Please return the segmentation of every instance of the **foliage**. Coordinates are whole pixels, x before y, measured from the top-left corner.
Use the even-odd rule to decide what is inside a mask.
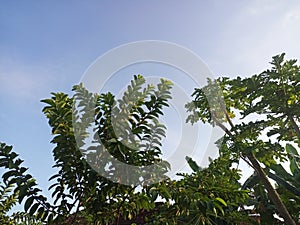
[[[299,154],[295,148],[290,144],[286,144],[286,152],[287,150],[290,172],[286,171],[282,165],[278,164],[271,165],[270,169],[274,172],[268,171],[269,177],[276,181],[278,193],[281,195],[284,202],[291,214],[295,218],[300,218],[300,158]]]
[[[12,189],[12,186],[10,185],[1,185],[0,188],[0,200],[1,198],[0,205],[0,221],[2,225],[5,221],[9,221],[11,219],[7,215],[11,208],[15,205],[16,201],[16,194],[12,193],[10,193]]]
[[[230,79],[226,77],[219,78],[215,81],[208,80],[209,85],[201,89],[196,89],[193,95],[195,100],[191,103],[187,104],[187,109],[191,112],[187,120],[193,123],[199,120],[210,123],[214,126],[218,126],[224,130],[225,134],[222,145],[220,147],[220,152],[229,153],[236,162],[241,158],[256,170],[256,185],[253,194],[255,196],[261,196],[260,201],[262,203],[264,197],[267,204],[270,200],[274,205],[271,215],[272,219],[276,213],[283,217],[287,224],[295,224],[294,220],[298,221],[299,215],[293,215],[293,220],[289,214],[293,210],[288,204],[284,205],[281,199],[286,198],[283,192],[281,198],[278,195],[267,178],[266,173],[269,175],[269,178],[274,179],[268,171],[268,169],[277,167],[277,161],[282,162],[286,160],[287,154],[283,145],[283,141],[297,144],[299,147],[300,141],[299,121],[300,115],[299,105],[300,91],[300,67],[295,64],[297,60],[288,60],[284,62],[284,54],[273,57],[272,68],[261,73],[247,78],[238,77],[234,79]],[[262,221],[264,217],[264,208],[259,211]],[[267,219],[261,223],[267,224],[271,224],[273,220]],[[269,197],[261,194],[266,191]],[[209,106],[209,97],[213,104]],[[275,179],[278,185],[282,186],[279,181]],[[215,91],[218,84],[221,88]],[[263,163],[264,168],[260,167]],[[263,186],[257,184],[260,182]]]
[[[2,143],[0,150],[0,167],[4,168],[3,181],[0,191],[0,219],[3,224],[27,224],[33,223],[62,224],[149,224],[224,224],[272,224],[281,223],[276,215],[282,217],[286,224],[296,224],[299,218],[300,201],[299,196],[300,157],[295,145],[300,146],[299,114],[300,88],[300,69],[295,60],[284,61],[284,54],[273,57],[272,69],[248,78],[239,77],[232,79],[222,77],[215,80],[209,80],[205,87],[197,88],[193,94],[194,100],[185,106],[190,113],[187,122],[195,123],[199,121],[217,126],[224,130],[225,134],[217,143],[219,150],[219,158],[210,161],[208,168],[200,168],[193,159],[185,157],[193,172],[189,174],[178,174],[180,179],[172,180],[166,176],[166,172],[170,169],[170,165],[161,159],[162,138],[166,135],[164,126],[159,119],[171,96],[172,82],[163,79],[156,85],[146,85],[145,79],[140,75],[135,76],[119,100],[111,92],[98,94],[91,93],[81,84],[75,85],[73,98],[63,93],[53,93],[51,98],[42,100],[46,105],[43,110],[52,129],[54,149],[53,154],[57,171],[49,180],[53,184],[48,188],[52,191],[53,205],[41,194],[36,182],[22,165],[22,161],[11,147]],[[241,158],[254,169],[254,173],[243,185],[239,183],[241,172],[238,167]],[[17,214],[9,215],[10,208],[17,203],[24,203],[24,211]],[[289,161],[290,171],[286,170],[280,163]],[[270,183],[269,179],[274,180],[275,186]]]
[[[292,145],[288,144],[286,146],[291,173],[287,171],[281,164],[273,164],[268,168],[266,168],[266,172],[270,178],[276,181],[276,189],[280,195],[284,203],[287,207],[293,218],[300,218],[300,202],[299,167],[299,161],[300,163],[299,155],[296,149]],[[261,182],[257,182],[258,177],[256,172],[247,179],[243,186],[243,189],[252,189],[254,193],[252,203],[254,207],[251,211],[251,213],[259,213],[262,209],[265,213],[261,213],[261,220],[267,224],[271,222],[274,224],[278,223],[278,219],[273,216],[275,208],[273,203],[270,200],[267,195],[267,193],[263,186]]]
[[[1,167],[9,168],[9,171],[5,172],[2,177],[3,179],[3,183],[0,183],[0,223],[4,225],[12,225],[35,224],[41,224],[41,221],[36,218],[36,217],[24,212],[17,212],[10,215],[10,210],[15,206],[18,201],[21,202],[25,195],[33,195],[39,191],[32,188],[35,184],[35,183],[31,176],[27,174],[25,176],[24,174],[27,169],[20,167],[22,162],[20,159],[16,158],[18,155],[12,151],[12,147],[7,145],[3,143],[0,143],[0,163]]]
[[[104,160],[105,164],[101,164],[103,149],[104,147],[115,157],[119,160],[129,164],[144,165],[162,162],[155,172],[165,173],[169,165],[158,157],[161,153],[160,146],[160,140],[165,134],[163,125],[159,123],[158,118],[162,113],[162,107],[167,106],[167,101],[170,97],[171,82],[162,79],[156,88],[151,84],[142,90],[145,79],[141,76],[135,76],[123,98],[118,101],[118,105],[115,105],[114,96],[110,93],[98,95],[89,93],[80,85],[74,86],[75,93],[74,98],[70,98],[64,93],[53,93],[53,98],[43,100],[47,105],[43,110],[49,121],[54,137],[52,141],[56,146],[53,151],[55,162],[54,167],[58,168],[58,172],[49,179],[56,182],[48,188],[53,190],[52,195],[55,204],[51,205],[42,196],[38,196],[39,189],[35,188],[36,184],[30,175],[25,174],[26,168],[21,167],[22,160],[16,158],[17,154],[7,149],[3,149],[3,161],[2,166],[10,170],[3,175],[4,181],[18,184],[14,191],[17,195],[20,203],[26,195],[25,210],[32,214],[37,214],[39,218],[47,219],[50,224],[53,220],[60,224],[66,221],[74,223],[76,216],[80,212],[81,216],[92,223],[107,224],[124,217],[130,219],[142,209],[148,210],[154,207],[154,203],[150,201],[144,190],[136,191],[137,185],[128,186],[112,182],[109,178],[111,173],[116,171],[113,164],[107,172],[107,177],[102,176],[92,168],[89,159],[95,159],[99,169],[105,169],[109,162]],[[130,130],[133,135],[129,141],[116,136],[112,123],[112,110],[121,115],[126,109],[126,113],[133,119],[124,121],[122,129]],[[100,138],[101,145],[90,146],[88,153],[79,151],[79,147],[83,147],[90,121],[95,122],[97,133]],[[141,139],[139,148],[133,148],[125,142],[136,142]],[[137,177],[141,185],[154,177],[148,176],[141,179]],[[75,140],[74,129],[83,129],[76,132],[84,138]],[[79,111],[71,112],[76,99]],[[83,121],[80,126],[76,126],[76,122],[80,119]],[[122,179],[117,173],[112,175]],[[89,109],[88,105],[92,103],[93,107]],[[140,173],[144,176],[150,174]],[[75,120],[75,128],[73,126]]]
[[[221,157],[211,162],[208,168],[202,169],[191,159],[187,157],[189,165],[195,170],[192,174],[180,174],[183,178],[168,187],[174,203],[171,207],[175,210],[178,217],[178,221],[184,221],[188,224],[236,224],[239,222],[249,221],[247,215],[237,209],[242,205],[246,203],[248,198],[247,191],[240,190],[241,187],[238,181],[241,175],[237,169],[229,169],[233,163],[227,156],[223,155]]]
[[[212,163],[211,167],[202,171],[195,171],[192,175],[182,174],[182,179],[178,181],[170,180],[164,175],[168,170],[169,164],[161,159],[161,140],[165,135],[165,126],[159,122],[159,116],[163,114],[162,107],[167,107],[170,97],[171,82],[162,79],[157,86],[151,85],[145,86],[145,79],[141,76],[135,76],[122,98],[117,101],[111,93],[101,94],[91,94],[81,85],[74,86],[75,95],[71,98],[63,93],[52,93],[52,99],[41,100],[46,104],[43,110],[48,119],[54,136],[52,142],[55,146],[53,153],[55,163],[54,167],[59,171],[50,178],[53,183],[49,188],[52,192],[54,203],[49,205],[46,198],[40,195],[34,179],[26,173],[27,169],[21,166],[22,162],[10,147],[6,146],[1,149],[1,166],[10,169],[3,176],[4,182],[17,185],[13,190],[20,203],[25,198],[25,210],[31,215],[35,215],[50,224],[140,224],[167,224],[188,223],[192,220],[198,223],[209,224],[215,221],[229,221],[238,216],[234,211],[246,198],[245,192],[238,190],[239,186],[237,181],[240,176],[236,170],[224,170],[227,164],[221,163]],[[134,185],[123,185],[128,178],[124,172],[124,168],[118,168],[120,164],[108,161],[104,150],[106,150],[118,160],[127,164],[140,166],[157,165],[151,173],[141,169],[131,181]],[[91,138],[92,142],[86,150],[86,144]],[[92,136],[88,136],[92,127],[94,132]],[[158,179],[164,179],[158,183],[153,182]],[[112,181],[116,176],[118,183]],[[156,201],[161,198],[161,202]],[[114,124],[117,119],[118,123]]]

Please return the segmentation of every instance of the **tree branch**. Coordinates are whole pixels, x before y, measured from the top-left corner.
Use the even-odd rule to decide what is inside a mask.
[[[300,142],[300,131],[299,127],[296,123],[292,116],[288,114],[288,117],[291,124],[293,128],[296,133],[298,139]]]
[[[216,113],[211,113],[213,121],[217,124],[216,125],[220,127],[227,135],[232,136],[232,135],[231,131],[226,128],[217,118],[215,114]]]
[[[250,161],[252,165],[251,167],[253,167],[256,171],[257,172],[259,177],[262,182],[268,193],[269,197],[275,206],[279,213],[284,219],[285,223],[291,225],[296,225],[295,221],[293,220],[285,206],[276,190],[274,189],[267,176],[254,155],[252,151],[251,153],[246,156],[249,160],[249,161],[244,158],[245,157],[241,157],[244,161],[250,165],[249,162]],[[230,136],[233,136],[232,132],[225,127],[216,117],[212,112],[212,117],[217,126],[218,126]],[[297,129],[299,132],[299,141],[300,139],[300,132],[299,128],[293,119],[294,118],[290,118],[292,119],[291,123],[293,124],[293,121],[296,131],[298,137]],[[225,115],[227,115],[226,118],[229,117],[226,111]],[[231,123],[232,128],[234,125]],[[232,120],[228,120],[228,122],[231,121]]]

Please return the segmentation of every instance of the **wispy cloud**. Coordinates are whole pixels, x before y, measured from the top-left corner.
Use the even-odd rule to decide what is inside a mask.
[[[251,1],[232,16],[229,20],[224,23],[223,30],[218,47],[218,58],[221,60],[214,70],[219,74],[221,73],[228,76],[243,75],[248,76],[254,73],[258,73],[269,67],[268,61],[271,62],[271,57],[282,52],[286,52],[288,58],[300,58],[300,45],[295,45],[300,38],[300,31],[299,27],[300,17],[300,3],[288,4],[278,1]]]
[[[49,87],[54,84],[54,80],[48,68],[34,65],[25,65],[21,63],[16,62],[10,59],[1,60],[0,67],[0,92],[1,98],[9,98],[15,102],[22,101],[35,100],[45,93],[45,91],[49,92]]]

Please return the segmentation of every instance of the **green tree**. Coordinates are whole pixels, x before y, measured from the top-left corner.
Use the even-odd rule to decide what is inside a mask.
[[[186,159],[193,172],[189,174],[179,174],[180,180],[171,180],[165,175],[171,165],[161,159],[161,141],[165,134],[166,127],[158,121],[171,96],[172,82],[162,79],[158,85],[146,85],[145,80],[141,75],[135,76],[122,97],[118,100],[110,92],[99,94],[89,93],[81,84],[74,86],[73,90],[75,94],[71,97],[63,93],[53,93],[51,98],[42,100],[46,105],[43,110],[52,129],[54,149],[53,154],[55,162],[54,166],[59,171],[49,179],[53,184],[48,188],[52,191],[53,205],[43,196],[34,179],[22,165],[22,161],[11,147],[1,143],[0,148],[0,167],[5,168],[0,196],[0,218],[8,225],[14,218],[7,213],[15,203],[24,203],[24,212],[19,213],[19,218],[38,219],[48,224],[106,224],[111,225],[124,224],[227,224],[274,224],[280,222],[275,215],[283,218],[285,224],[295,224],[299,219],[299,170],[299,154],[295,146],[300,144],[299,116],[300,80],[300,69],[295,60],[284,61],[284,54],[273,57],[272,68],[249,78],[219,78],[215,81],[209,80],[207,86],[195,89],[193,101],[185,106],[190,113],[187,122],[195,123],[199,121],[217,126],[224,130],[225,134],[217,143],[219,150],[219,157],[211,162],[207,168],[200,168],[194,160],[188,157]],[[237,166],[241,159],[254,169],[254,173],[243,185],[239,183],[241,173]],[[279,163],[289,161],[290,171],[285,170]],[[134,173],[125,165],[134,165],[141,168]],[[108,153],[119,161],[108,160]],[[150,172],[146,168],[150,165],[155,165]],[[258,214],[260,222],[251,215]],[[274,186],[270,183],[269,178],[275,182]]]
[[[241,175],[235,170],[228,170],[224,163],[213,162],[211,168],[203,170],[195,170],[192,175],[182,174],[182,179],[178,181],[168,179],[164,174],[168,171],[169,164],[161,159],[161,139],[165,134],[165,126],[159,122],[159,116],[163,114],[163,107],[167,107],[172,83],[163,79],[156,87],[152,85],[145,85],[145,79],[141,76],[135,76],[122,98],[117,101],[111,93],[97,95],[90,93],[81,85],[74,86],[75,95],[71,97],[63,93],[53,93],[53,98],[42,100],[46,105],[43,110],[49,121],[54,136],[51,142],[55,145],[53,152],[55,163],[54,167],[59,171],[50,178],[53,183],[49,188],[52,192],[54,203],[50,204],[45,197],[41,195],[36,183],[30,174],[26,173],[27,168],[22,167],[22,161],[10,147],[3,144],[1,148],[1,166],[8,170],[2,176],[5,183],[15,185],[13,192],[20,203],[24,200],[25,211],[36,216],[49,224],[182,224],[194,223],[211,224],[217,221],[228,222],[243,216],[235,212],[239,204],[244,203],[247,196],[245,191],[239,190],[238,180]],[[120,161],[132,165],[145,166],[158,163],[151,173],[141,170],[130,178],[133,185],[124,185],[129,177],[123,176],[125,168],[118,168],[120,164],[106,161],[104,149]],[[86,140],[90,138],[91,125],[94,129],[92,135],[92,144],[85,149]],[[117,117],[119,124],[114,124],[113,116]],[[190,166],[195,169],[195,164],[189,159]],[[157,178],[162,180],[156,183]]]
[[[29,183],[34,183],[34,181],[30,175],[23,175],[27,169],[18,166],[23,162],[19,159],[17,159],[17,154],[12,151],[12,147],[7,145],[3,143],[0,143],[0,167],[4,167],[10,169],[2,175],[3,181],[4,182],[0,182],[0,223],[4,225],[36,225],[41,224],[41,221],[35,216],[25,212],[18,212],[10,213],[10,211],[19,201],[20,203],[22,198],[26,195],[24,187],[29,186]]]
[[[286,224],[297,224],[294,222],[299,220],[299,212],[295,214],[291,214],[294,210],[290,208],[291,204],[287,204],[287,193],[275,189],[270,182],[269,178],[273,179],[281,188],[283,187],[278,178],[271,175],[270,171],[279,172],[278,168],[278,164],[286,160],[288,152],[285,151],[285,142],[293,143],[299,146],[300,142],[300,132],[299,128],[300,108],[300,67],[296,64],[296,60],[290,60],[284,61],[284,54],[273,56],[272,68],[261,73],[247,78],[238,77],[234,79],[223,77],[214,81],[208,80],[209,85],[200,89],[196,89],[193,95],[195,100],[191,103],[187,104],[187,109],[191,112],[188,118],[189,122],[194,123],[200,120],[207,122],[224,130],[225,134],[222,144],[220,146],[220,152],[229,153],[237,163],[242,159],[255,170],[256,183],[252,185],[254,197],[260,196],[261,201],[272,202],[274,209],[271,205],[267,211],[261,206],[259,213],[260,213],[263,224],[270,224],[276,220],[275,213],[280,215],[284,220]],[[264,211],[269,212],[271,209],[271,220],[269,216],[265,216]],[[213,103],[213,108],[208,103],[208,97]],[[288,177],[281,173],[282,179],[288,179]],[[266,189],[267,196],[263,195]],[[222,104],[224,99],[225,104]]]

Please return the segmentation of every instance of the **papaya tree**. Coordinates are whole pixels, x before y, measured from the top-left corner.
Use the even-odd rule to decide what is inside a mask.
[[[218,126],[223,130],[225,134],[220,145],[220,152],[230,154],[232,159],[238,164],[240,160],[244,160],[255,172],[252,185],[253,195],[260,196],[260,201],[265,201],[265,205],[271,203],[272,205],[267,209],[263,207],[257,208],[260,215],[262,224],[272,224],[276,220],[276,214],[283,218],[285,224],[295,224],[299,219],[299,211],[295,213],[295,204],[286,201],[293,198],[286,196],[292,192],[287,189],[286,183],[289,183],[291,176],[283,172],[283,168],[277,165],[287,160],[291,156],[291,152],[285,150],[285,143],[290,143],[299,147],[300,143],[300,132],[299,128],[300,116],[300,67],[296,64],[296,60],[290,60],[284,61],[285,54],[281,54],[273,57],[272,63],[272,68],[250,77],[244,78],[239,77],[235,78],[221,77],[213,81],[208,79],[209,86],[195,89],[193,102],[186,105],[190,114],[187,120],[189,122],[194,123],[200,120],[205,123],[209,123],[213,126]],[[281,189],[277,189],[270,183],[271,178]],[[211,107],[208,103],[208,98],[212,99],[215,107]],[[296,157],[297,150],[293,150],[293,157]],[[267,211],[269,216],[264,216]],[[283,184],[282,180],[288,181]]]

